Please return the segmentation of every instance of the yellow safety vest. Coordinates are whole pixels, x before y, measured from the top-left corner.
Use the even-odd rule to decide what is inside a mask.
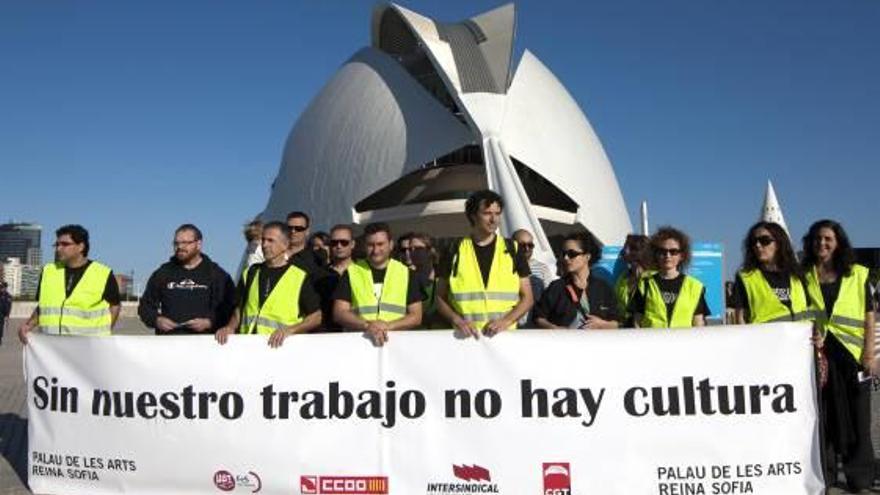
[[[244,307],[239,333],[244,334],[270,334],[278,330],[300,323],[303,319],[300,314],[299,301],[302,286],[307,275],[305,271],[293,265],[289,265],[268,296],[261,307],[259,303],[259,272],[263,265],[255,265],[250,268],[256,271],[251,281]]]
[[[64,335],[93,336],[107,336],[111,334],[112,317],[109,309],[110,305],[102,297],[111,272],[110,268],[93,260],[87,268],[69,296],[66,295],[65,278],[65,266],[60,263],[47,264],[43,267],[40,283],[39,312],[39,328],[46,333]]]
[[[781,302],[759,269],[739,272],[747,294],[750,314],[748,323],[756,324],[776,322],[809,320],[814,317],[813,311],[809,308],[804,288],[800,279],[792,274],[790,278],[790,309]]]
[[[614,289],[618,306],[618,319],[622,322],[629,320],[632,315],[629,310],[629,306],[632,294],[629,288],[628,281],[629,270],[625,270],[618,278],[615,284]],[[640,279],[636,281],[636,290],[638,290],[641,279],[647,278],[657,273],[653,270],[647,270],[641,273]]]
[[[407,300],[410,271],[404,264],[391,258],[387,267],[381,294],[378,301],[374,292],[374,282],[370,266],[366,260],[360,260],[351,264],[348,269],[348,274],[351,286],[352,308],[358,315],[366,320],[394,321],[406,316]]]
[[[491,320],[503,317],[519,302],[520,278],[514,267],[514,253],[505,253],[507,243],[502,237],[496,236],[494,255],[488,280],[488,285],[484,285],[472,238],[468,237],[461,240],[453,265],[458,265],[453,270],[449,282],[450,302],[454,310],[465,319],[472,322],[479,330]],[[516,321],[508,328],[516,329]]]
[[[653,276],[643,277],[640,282],[640,291],[645,300],[645,310],[640,321],[641,328],[688,328],[693,327],[693,320],[703,289],[703,284],[694,277],[685,275],[681,288],[673,307],[671,322],[668,317],[666,304],[663,299],[658,285]]]
[[[811,298],[816,304],[816,320],[823,334],[829,330],[860,363],[864,342],[864,335],[865,315],[867,311],[865,304],[866,299],[865,286],[870,271],[865,266],[854,264],[849,275],[843,276],[839,294],[832,310],[831,318],[828,318],[816,268],[814,268],[806,274],[807,288]]]

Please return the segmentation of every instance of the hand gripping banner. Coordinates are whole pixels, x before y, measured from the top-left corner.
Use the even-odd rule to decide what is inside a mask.
[[[233,336],[225,347],[200,336],[79,338],[34,335],[25,350],[29,413],[29,481],[32,492],[51,494],[220,494],[224,493],[462,495],[491,493],[516,495],[657,494],[822,494],[813,352],[809,324],[715,327],[689,331],[514,331],[491,338],[460,340],[447,331],[394,332],[385,346],[378,349],[360,334],[305,335],[288,338],[280,349],[271,349],[260,336]]]

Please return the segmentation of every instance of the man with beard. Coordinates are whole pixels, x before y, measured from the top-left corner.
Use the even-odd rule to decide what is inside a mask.
[[[139,304],[138,313],[144,324],[155,329],[157,335],[213,333],[227,323],[234,307],[235,288],[231,278],[223,269],[202,252],[202,233],[194,224],[184,224],[176,229],[173,243],[174,255],[151,275]]]

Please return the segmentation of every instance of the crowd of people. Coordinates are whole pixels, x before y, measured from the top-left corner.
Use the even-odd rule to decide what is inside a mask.
[[[479,338],[518,328],[608,330],[627,328],[673,329],[704,326],[710,312],[702,282],[686,273],[692,255],[689,237],[678,229],[663,226],[651,236],[629,235],[621,253],[626,268],[613,284],[606,281],[592,270],[602,253],[600,242],[587,230],[564,236],[556,267],[549,267],[533,256],[535,245],[531,232],[518,229],[509,240],[498,235],[504,202],[493,190],[473,192],[464,206],[471,233],[436,250],[430,235],[409,232],[396,239],[387,223],[371,223],[357,237],[352,225],[337,224],[328,231],[310,235],[311,220],[305,212],[291,212],[284,221],[250,222],[243,231],[248,244],[239,269],[230,276],[203,251],[202,232],[193,224],[183,224],[173,234],[174,255],[151,275],[139,304],[138,315],[157,335],[211,334],[224,345],[232,334],[265,334],[270,347],[280,347],[289,336],[302,333],[348,331],[364,332],[378,346],[385,345],[393,331],[454,328],[458,336]],[[837,480],[835,459],[839,456],[850,488],[867,488],[873,481],[873,454],[869,434],[871,377],[877,374],[874,345],[875,301],[866,268],[855,263],[853,249],[843,226],[828,219],[815,222],[803,238],[803,257],[799,260],[785,230],[775,223],[758,222],[747,231],[743,243],[743,263],[735,281],[730,302],[738,324],[753,324],[786,321],[813,321],[821,397],[827,480]],[[120,311],[119,290],[110,268],[89,258],[89,233],[79,225],[68,225],[56,230],[55,262],[44,266],[39,284],[37,309],[19,328],[19,338],[26,344],[29,332],[92,336],[109,335]]]

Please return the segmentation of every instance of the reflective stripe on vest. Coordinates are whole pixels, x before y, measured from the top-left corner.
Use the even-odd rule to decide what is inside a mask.
[[[243,334],[270,334],[274,332],[300,323],[303,319],[300,314],[299,301],[301,290],[306,277],[306,272],[293,265],[289,265],[269,294],[261,307],[259,303],[259,288],[260,270],[264,267],[255,265],[252,269],[256,270],[246,300],[239,332]]]
[[[514,253],[506,252],[507,243],[501,236],[496,236],[495,249],[488,279],[488,284],[484,285],[472,238],[468,237],[461,240],[456,256],[458,269],[450,277],[449,284],[450,304],[457,313],[480,329],[491,320],[505,316],[519,302],[520,278],[514,267]],[[516,329],[516,321],[509,328]]]
[[[755,269],[739,272],[748,298],[750,323],[754,324],[793,321],[810,320],[815,318],[815,308],[808,307],[806,293],[800,279],[792,275],[790,279],[790,299],[791,309],[781,302],[779,298],[773,290],[760,270]]]
[[[641,278],[641,290],[645,300],[645,311],[639,325],[644,328],[689,328],[693,326],[693,320],[703,289],[703,284],[693,277],[685,275],[682,285],[673,307],[671,320],[669,319],[666,304],[663,299],[658,284],[653,276]]]
[[[866,309],[865,304],[866,299],[865,288],[869,273],[867,268],[857,264],[852,266],[850,274],[845,276],[841,280],[840,290],[829,319],[824,309],[826,305],[822,293],[817,272],[815,267],[807,273],[807,289],[812,300],[816,303],[818,315],[816,320],[823,334],[829,331],[836,337],[853,356],[860,363],[864,342],[864,330]]]
[[[374,282],[371,268],[366,260],[360,260],[350,265],[348,269],[348,275],[351,286],[352,308],[358,315],[366,320],[394,321],[406,315],[406,308],[410,271],[404,264],[392,258],[387,266],[381,294],[378,301],[374,292]]]
[[[63,264],[53,263],[43,266],[40,282],[39,313],[39,326],[42,332],[51,334],[88,336],[106,336],[111,334],[112,317],[109,310],[110,306],[103,298],[104,291],[111,272],[110,268],[92,260],[68,298],[66,294],[65,268]]]

